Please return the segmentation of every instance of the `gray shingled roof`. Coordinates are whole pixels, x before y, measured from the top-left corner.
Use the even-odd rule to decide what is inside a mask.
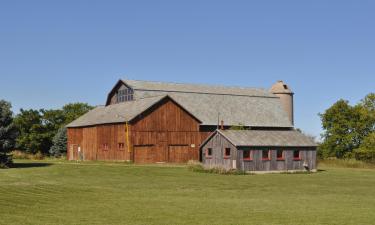
[[[192,114],[202,121],[202,125],[217,125],[219,117],[219,121],[223,120],[224,125],[235,125],[242,124],[246,126],[261,127],[292,127],[291,123],[288,118],[285,111],[283,110],[279,98],[250,97],[246,96],[234,96],[226,95],[198,94],[170,93],[169,95],[177,102],[180,104]]]
[[[238,146],[274,147],[314,147],[318,145],[315,142],[305,135],[295,130],[221,130],[217,132],[219,132],[225,136],[233,145]]]
[[[134,89],[135,101],[128,102],[111,105],[98,107],[69,124],[68,127],[88,126],[92,125],[108,123],[115,123],[128,121],[168,95],[181,106],[195,117],[202,122],[201,125],[217,125],[218,121],[224,120],[224,125],[235,125],[242,124],[246,126],[259,127],[293,127],[281,105],[280,99],[271,93],[263,89],[214,86],[168,83],[143,81],[125,80],[123,81]]]
[[[135,90],[159,91],[170,92],[198,93],[205,94],[235,95],[257,96],[268,97],[276,97],[266,89],[258,88],[241,87],[231,86],[220,86],[210,85],[196,84],[176,83],[148,81],[132,80],[128,80],[124,79],[122,81]]]
[[[67,127],[76,127],[89,126],[101,124],[116,123],[126,122],[131,120],[135,117],[149,108],[167,96],[156,96],[133,101],[132,101],[106,106],[99,106],[90,111],[69,124],[68,123]]]

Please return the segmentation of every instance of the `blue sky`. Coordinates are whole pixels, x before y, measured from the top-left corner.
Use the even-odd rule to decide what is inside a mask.
[[[20,108],[56,108],[70,102],[87,102],[93,105],[104,104],[107,93],[119,78],[259,87],[269,88],[276,80],[283,80],[290,85],[295,93],[295,114],[296,126],[313,135],[320,135],[321,126],[318,114],[342,97],[355,104],[367,94],[375,91],[375,1],[337,1],[333,0],[299,1],[248,1],[193,1],[92,1],[37,1],[1,0],[0,8],[0,97],[12,102],[14,111],[18,112]]]

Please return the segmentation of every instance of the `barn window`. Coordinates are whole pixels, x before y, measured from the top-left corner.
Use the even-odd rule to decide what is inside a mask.
[[[122,89],[117,91],[117,102],[119,102],[132,101],[133,99],[133,93],[134,93],[132,89]]]
[[[206,156],[207,158],[211,158],[212,156],[212,148],[208,148],[206,151]]]
[[[301,160],[301,155],[299,150],[294,150],[293,153],[293,159],[296,160]]]
[[[277,150],[277,160],[284,160],[284,151],[282,150]]]
[[[118,148],[119,150],[123,150],[125,146],[124,143],[118,143]]]
[[[268,150],[262,150],[262,160],[270,160],[270,151]]]
[[[109,145],[107,143],[103,143],[105,144],[102,144],[102,149],[106,151],[109,150]]]
[[[224,158],[229,158],[231,153],[231,149],[229,148],[225,148],[224,154]]]
[[[251,161],[252,160],[251,153],[253,151],[248,150],[244,150],[243,153],[243,160],[246,161]]]

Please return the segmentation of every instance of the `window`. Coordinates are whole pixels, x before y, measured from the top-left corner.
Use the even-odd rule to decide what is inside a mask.
[[[277,160],[284,160],[284,151],[282,150],[277,150]]]
[[[251,161],[252,160],[251,155],[251,151],[249,150],[244,150],[243,153],[243,160],[246,161]]]
[[[106,151],[109,150],[109,145],[106,143],[105,143],[102,145],[102,149]]]
[[[208,148],[206,151],[206,158],[211,158],[212,156],[212,148]]]
[[[118,104],[119,102],[132,101],[133,99],[133,93],[134,93],[132,89],[121,89],[123,90],[118,90],[117,93],[117,100]]]
[[[262,150],[262,160],[270,160],[270,151],[268,150]]]
[[[294,160],[301,160],[300,151],[298,150],[294,150],[293,152],[293,156]]]
[[[224,153],[224,158],[229,158],[231,153],[231,149],[229,148],[225,148]]]
[[[124,150],[125,145],[123,144],[125,143],[118,143],[118,149],[120,150]]]

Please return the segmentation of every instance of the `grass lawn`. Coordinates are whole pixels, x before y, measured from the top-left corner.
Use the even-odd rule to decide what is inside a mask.
[[[103,225],[120,224],[284,224],[356,224],[375,224],[375,169],[352,169],[321,166],[322,171],[314,174],[277,174],[255,175],[222,175],[191,172],[182,166],[137,166],[118,163],[81,163],[33,161],[17,161],[19,167],[0,171],[0,224],[8,225],[47,224],[83,224],[88,225],[99,224]]]

